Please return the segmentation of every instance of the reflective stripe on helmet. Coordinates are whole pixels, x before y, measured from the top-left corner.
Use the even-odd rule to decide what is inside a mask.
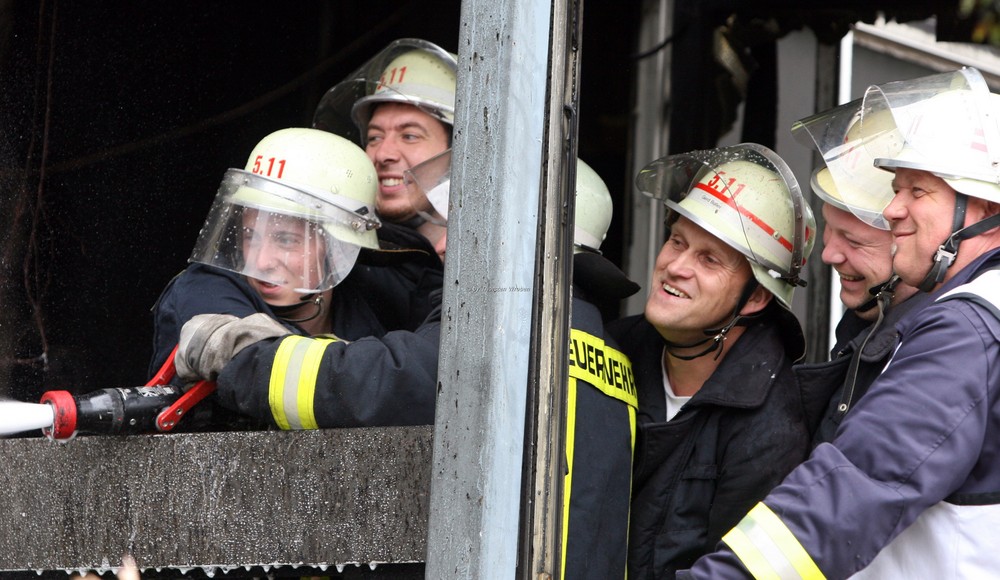
[[[743,184],[737,183],[733,183],[726,187],[727,189],[735,187],[738,189],[730,196],[723,194],[722,191],[715,189],[703,183],[698,183],[696,188],[706,192],[748,219],[766,234],[765,240],[769,239],[774,241],[788,252],[792,251],[792,243],[762,218],[745,207],[738,204],[736,199]]]
[[[337,340],[328,338],[310,338],[299,336],[290,336],[282,340],[274,358],[269,385],[269,403],[275,423],[283,430],[318,429],[314,409],[314,401],[319,370],[323,354],[327,347]]]
[[[751,574],[756,578],[823,580],[825,577],[810,556],[783,522],[761,501],[730,531],[721,539],[729,546]]]

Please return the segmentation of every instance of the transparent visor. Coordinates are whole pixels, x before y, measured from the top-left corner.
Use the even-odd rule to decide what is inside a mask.
[[[339,83],[327,91],[321,99],[314,114],[313,127],[336,134],[365,146],[367,139],[367,125],[375,105],[386,102],[395,102],[411,105],[419,108],[432,117],[451,125],[454,110],[455,86],[441,86],[431,81],[423,80],[404,66],[390,66],[398,57],[414,50],[422,50],[434,55],[449,66],[458,68],[454,57],[433,43],[417,39],[400,39],[392,43]]]
[[[882,215],[883,210],[893,198],[892,175],[874,165],[873,150],[865,144],[880,139],[899,139],[887,126],[882,132],[862,132],[862,98],[798,121],[792,127],[792,135],[805,147],[815,147],[825,162],[827,171],[815,173],[811,188],[823,201],[853,214],[865,223],[877,228],[887,230],[889,225]]]
[[[347,241],[370,221],[357,213],[340,207],[314,193],[302,190],[268,178],[237,169],[230,169],[226,173],[189,260],[226,270],[301,294],[309,294],[333,288],[349,274],[358,257],[360,246]]]
[[[814,237],[814,222],[812,214],[802,197],[797,181],[785,162],[771,150],[756,144],[742,144],[734,146],[669,156],[653,162],[641,171],[636,180],[637,188],[648,196],[662,200],[672,212],[685,217],[744,255],[753,263],[763,268],[771,278],[782,280],[793,286],[801,285],[799,275]]]
[[[406,187],[408,200],[415,213],[433,224],[447,227],[452,151],[449,149],[409,169],[404,172],[404,183]]]
[[[981,74],[974,69],[964,68],[957,71],[869,87],[863,100],[861,125],[866,137],[866,146],[876,166],[891,171],[901,167],[928,171],[947,179],[964,178],[1000,184],[1000,127],[998,127],[995,100]]]

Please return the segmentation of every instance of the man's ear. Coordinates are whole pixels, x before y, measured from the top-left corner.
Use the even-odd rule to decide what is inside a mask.
[[[758,284],[745,305],[740,311],[740,315],[747,316],[758,313],[764,309],[769,304],[773,297],[772,293],[761,285]]]

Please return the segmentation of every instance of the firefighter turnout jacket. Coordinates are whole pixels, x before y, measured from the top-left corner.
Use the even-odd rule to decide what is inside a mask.
[[[712,550],[722,535],[807,455],[809,443],[808,424],[818,420],[820,405],[814,407],[815,418],[809,418],[791,366],[804,347],[798,325],[789,314],[781,324],[773,314],[749,325],[712,375],[671,421],[666,420],[666,402],[662,365],[664,342],[659,333],[641,314],[611,324],[610,330],[632,362],[638,388],[639,430],[635,459],[628,559],[629,580],[671,579],[677,570],[690,566],[698,557]],[[782,338],[797,337],[787,343]]]
[[[601,313],[594,303],[602,300],[617,301],[637,291],[638,287],[602,256],[591,253],[579,253],[574,258],[574,279],[569,354],[569,374],[566,401],[566,470],[564,490],[563,523],[562,578],[569,580],[607,580],[625,577],[632,460],[635,436],[637,403],[634,378],[628,358],[618,350],[615,343],[604,331]]]

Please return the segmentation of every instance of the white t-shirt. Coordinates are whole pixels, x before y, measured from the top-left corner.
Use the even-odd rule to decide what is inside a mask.
[[[669,380],[667,370],[665,363],[666,352],[664,348],[664,352],[661,358],[661,370],[666,402],[666,418],[668,422],[678,413],[685,403],[691,399],[691,396],[677,396],[672,389]]]

